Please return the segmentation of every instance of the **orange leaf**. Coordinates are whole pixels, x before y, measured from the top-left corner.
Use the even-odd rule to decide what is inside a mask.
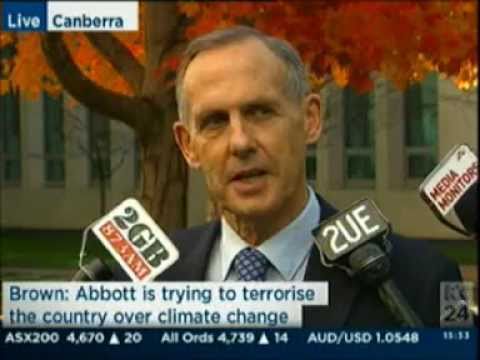
[[[350,75],[350,71],[348,67],[341,67],[335,59],[332,64],[331,70],[333,78],[338,86],[343,87],[344,87],[348,84]]]

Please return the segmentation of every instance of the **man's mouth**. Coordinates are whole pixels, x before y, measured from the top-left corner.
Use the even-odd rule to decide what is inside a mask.
[[[231,181],[243,181],[252,180],[258,178],[267,174],[267,171],[266,171],[262,169],[250,169],[248,170],[240,171],[236,173],[232,176]]]

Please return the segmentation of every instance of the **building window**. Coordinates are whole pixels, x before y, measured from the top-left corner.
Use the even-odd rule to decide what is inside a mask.
[[[89,123],[89,152],[90,184],[95,185],[102,182],[108,185],[110,181],[111,169],[111,159],[110,155],[111,151],[110,121],[105,117],[90,110]]]
[[[405,117],[405,122],[406,178],[424,178],[435,166],[437,162],[438,122],[438,100],[437,75],[431,74],[421,83],[413,85],[405,91],[404,111]]]
[[[54,96],[44,93],[43,98],[44,124],[44,145],[45,167],[45,180],[47,185],[56,185],[63,186],[65,179],[65,158],[64,135],[64,129],[63,131],[64,121],[63,96],[64,95]]]
[[[345,175],[347,181],[367,181],[369,184],[375,177],[375,155],[374,132],[374,116],[373,112],[374,106],[374,94],[365,94],[359,95],[351,88],[346,88],[343,92],[343,106],[345,161]]]
[[[315,189],[316,185],[317,162],[317,158],[316,153],[317,147],[316,143],[308,145],[307,149],[306,158],[306,165],[305,163],[306,170],[306,174],[307,182],[311,187]]]
[[[6,185],[16,185],[20,184],[21,174],[20,133],[20,123],[19,96],[18,92],[11,89],[9,92],[0,96],[0,137],[1,141],[0,152],[0,164],[1,180]]]

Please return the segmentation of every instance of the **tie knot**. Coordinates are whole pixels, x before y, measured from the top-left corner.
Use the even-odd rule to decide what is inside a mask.
[[[253,248],[245,248],[238,253],[235,258],[234,262],[234,266],[239,276],[239,281],[265,281],[265,278],[268,266],[268,259],[259,251]]]

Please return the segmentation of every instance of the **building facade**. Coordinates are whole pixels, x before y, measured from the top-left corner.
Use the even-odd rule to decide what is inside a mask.
[[[395,231],[406,235],[425,238],[451,239],[460,237],[439,222],[419,197],[418,186],[439,160],[456,144],[466,143],[476,152],[478,148],[477,131],[478,98],[476,92],[461,92],[449,81],[430,75],[421,83],[401,92],[384,80],[377,80],[374,91],[366,95],[359,95],[349,88],[342,89],[330,84],[322,90],[322,110],[324,122],[324,134],[316,145],[308,147],[306,162],[308,182],[339,210],[364,197],[373,199],[393,225]],[[139,192],[140,160],[134,134],[129,128],[115,121],[108,120],[81,106],[72,106],[68,95],[53,98],[45,94],[33,101],[21,97],[13,92],[1,97],[1,151],[0,155],[1,195],[1,226],[7,228],[52,229],[82,229],[101,215],[100,182],[105,180],[107,210],[128,196],[134,196]],[[205,185],[200,174],[192,170],[189,181],[188,208],[188,224],[193,225],[206,221],[208,207]]]

